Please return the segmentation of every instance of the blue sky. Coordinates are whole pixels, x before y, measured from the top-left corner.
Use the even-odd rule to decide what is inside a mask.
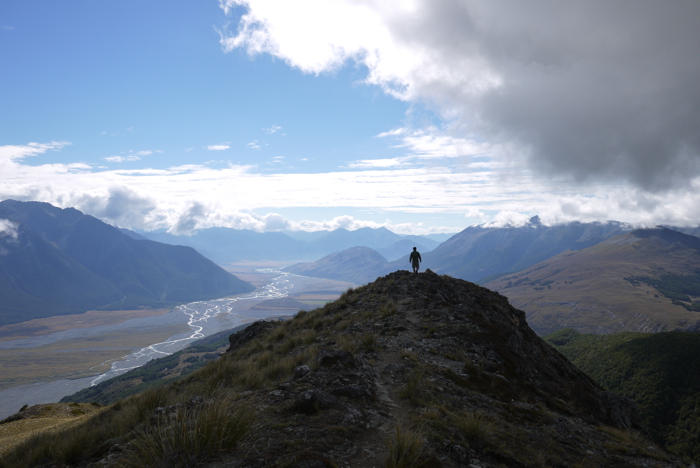
[[[700,225],[700,128],[700,116],[697,4],[689,1],[664,8],[642,5],[630,13],[624,2],[588,2],[554,6],[543,0],[523,12],[516,1],[488,7],[479,2],[413,0],[408,2],[191,0],[187,1],[78,1],[50,2],[32,0],[0,4],[0,199],[38,200],[77,208],[125,228],[187,230],[219,225],[260,230],[384,227],[403,233],[453,232],[475,223],[520,224],[536,213],[547,223],[614,219],[639,224]]]

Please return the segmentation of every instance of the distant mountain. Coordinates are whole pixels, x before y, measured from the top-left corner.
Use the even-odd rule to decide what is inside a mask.
[[[581,334],[572,329],[564,329],[543,338],[579,368],[611,392],[634,400],[640,411],[640,415],[649,431],[656,440],[677,454],[700,461],[700,413],[697,408],[700,391],[700,382],[697,371],[700,367],[700,334],[675,332],[650,334],[640,333],[622,333],[603,335],[589,335]]]
[[[611,238],[597,245],[575,252],[568,251],[513,274],[507,274],[484,285],[507,296],[514,305],[526,312],[530,326],[541,335],[569,327],[584,333],[609,333],[623,331],[655,332],[675,329],[694,330],[700,325],[700,238],[663,228],[637,230]]]
[[[617,222],[599,223],[580,223],[576,222],[562,225],[545,226],[540,223],[539,218],[534,216],[527,225],[517,228],[512,227],[494,228],[478,226],[472,226],[453,236],[432,251],[423,255],[422,269],[429,268],[436,272],[471,281],[480,281],[486,278],[523,269],[568,250],[580,250],[597,244],[611,237],[631,230],[628,226]],[[392,269],[405,268],[402,259],[391,264]]]
[[[430,251],[430,249],[412,239],[408,239],[404,238],[394,243],[388,247],[376,249],[380,254],[391,261],[402,260],[408,265],[408,258],[414,247],[416,247],[419,252],[424,253]]]
[[[689,235],[691,235],[696,237],[700,237],[700,226],[696,227],[684,227],[664,226],[669,228],[683,233]]]
[[[267,232],[261,233],[250,230],[244,230],[216,227],[199,231],[191,236],[177,236],[167,233],[147,232],[142,234],[153,240],[173,245],[186,245],[194,248],[207,257],[220,264],[232,263],[241,260],[296,260],[310,258],[318,258],[312,253],[308,242],[295,239],[281,232]]]
[[[254,287],[227,272],[189,247],[173,246],[147,240],[135,240],[115,228],[72,208],[60,209],[46,203],[6,200],[0,203],[0,219],[6,219],[17,225],[18,237],[3,236],[3,255],[0,255],[0,272],[2,291],[0,310],[0,323],[11,323],[44,316],[83,312],[91,308],[112,309],[127,309],[141,307],[166,307],[179,303],[220,297],[252,291]]]
[[[376,251],[367,247],[353,247],[324,257],[314,262],[295,264],[283,270],[304,276],[308,276],[346,281],[358,284],[364,284],[374,280],[385,273],[388,263],[386,259]]]
[[[304,260],[315,260],[327,255],[353,247],[362,246],[374,249],[390,248],[397,242],[408,239],[414,245],[421,244],[427,251],[438,246],[440,242],[421,236],[402,236],[394,233],[385,228],[363,228],[352,231],[341,228],[331,231],[309,232],[267,232],[261,233],[253,231],[218,227],[201,230],[190,236],[177,236],[164,232],[142,232],[141,234],[149,239],[173,245],[186,245],[194,248],[207,257],[220,264],[230,263],[242,260],[271,260],[275,261]]]

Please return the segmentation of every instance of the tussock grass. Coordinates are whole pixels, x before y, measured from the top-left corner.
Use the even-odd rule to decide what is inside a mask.
[[[224,450],[233,448],[249,431],[253,418],[253,413],[248,405],[235,402],[230,396],[219,395],[212,400],[190,409],[181,408],[173,417],[161,417],[154,426],[144,428],[137,432],[123,466],[127,468],[154,467],[190,467],[214,457]]]
[[[384,468],[419,468],[424,466],[423,459],[423,452],[424,442],[423,438],[419,432],[411,428],[406,424],[402,422],[397,422],[387,441],[388,454],[384,462]]]
[[[382,304],[379,309],[379,313],[381,318],[386,318],[390,316],[394,315],[398,312],[398,308],[396,304],[392,300],[388,300],[388,301]]]
[[[473,411],[459,414],[455,416],[455,425],[468,442],[471,448],[480,448],[487,444],[492,438],[494,434],[494,424],[487,416],[479,412]]]
[[[406,384],[400,391],[400,395],[401,397],[409,400],[412,404],[417,405],[423,405],[424,403],[420,396],[423,389],[423,374],[419,372],[410,376],[407,380]]]
[[[369,352],[375,351],[379,349],[377,338],[377,334],[370,333],[368,334],[364,334],[361,339],[362,348],[366,351]]]

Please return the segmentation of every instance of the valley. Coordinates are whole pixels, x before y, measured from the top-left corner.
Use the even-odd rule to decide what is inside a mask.
[[[234,264],[227,267],[259,286],[255,291],[226,298],[184,304],[170,310],[90,312],[86,314],[53,317],[5,326],[0,330],[0,419],[12,414],[22,406],[57,401],[62,397],[144,364],[152,359],[176,352],[199,338],[249,322],[272,316],[289,315],[296,313],[300,309],[255,307],[266,301],[294,295],[295,299],[310,303],[309,308],[337,298],[351,283],[306,277],[280,272],[273,268],[260,268],[260,264]]]

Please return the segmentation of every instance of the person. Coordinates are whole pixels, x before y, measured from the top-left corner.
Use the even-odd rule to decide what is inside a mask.
[[[418,252],[416,247],[413,247],[413,250],[410,255],[409,260],[412,265],[413,271],[416,275],[417,274],[419,269],[420,263],[422,261],[420,253]]]

